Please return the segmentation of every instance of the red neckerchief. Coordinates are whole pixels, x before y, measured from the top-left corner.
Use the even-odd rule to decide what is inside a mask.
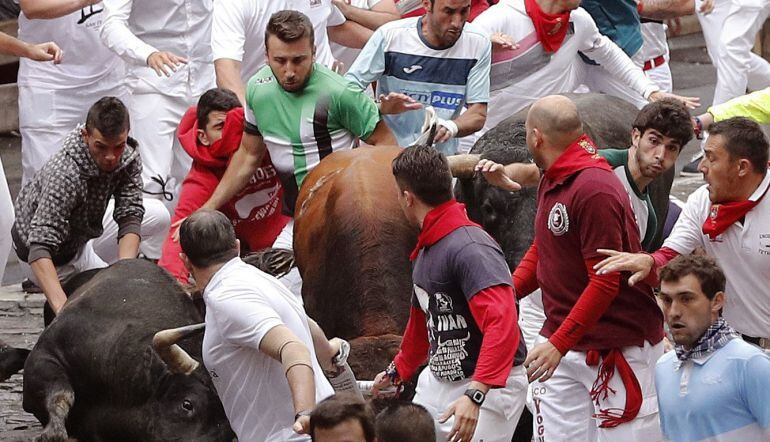
[[[561,182],[570,176],[581,170],[589,168],[599,168],[611,171],[612,169],[605,159],[598,154],[598,149],[593,141],[588,135],[583,134],[565,149],[561,156],[545,171],[544,175],[546,179],[555,183]]]
[[[461,227],[468,226],[479,226],[467,217],[464,204],[458,203],[456,200],[452,199],[434,208],[428,213],[423,221],[422,229],[418,236],[418,242],[410,256],[410,260],[414,261],[423,247],[430,246],[439,241],[453,231]]]
[[[569,25],[570,11],[560,14],[545,14],[535,0],[525,0],[525,10],[532,21],[539,40],[546,52],[554,53],[559,50],[565,38]]]
[[[759,196],[754,200],[749,199],[745,201],[735,202],[731,202],[720,204],[712,204],[707,218],[702,225],[702,232],[706,235],[713,241],[728,228],[737,221],[741,219],[761,201],[767,192],[770,185],[763,182],[765,188]]]

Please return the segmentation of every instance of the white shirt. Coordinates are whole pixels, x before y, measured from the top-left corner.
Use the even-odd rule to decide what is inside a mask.
[[[633,58],[634,61],[640,63],[642,67],[646,61],[652,60],[662,55],[668,62],[669,58],[669,51],[666,34],[666,25],[656,22],[645,22],[641,24],[641,30],[643,38],[643,46]]]
[[[342,73],[346,72],[353,63],[361,50],[356,48],[351,48],[332,42],[331,43],[331,47],[332,53],[335,59],[343,65]],[[355,7],[366,10],[371,10],[382,0],[350,0],[349,4]]]
[[[644,97],[658,89],[617,45],[601,34],[591,16],[580,7],[570,13],[570,28],[560,49],[552,54],[545,52],[538,38],[531,18],[527,15],[523,0],[502,0],[482,13],[472,23],[488,35],[501,32],[510,36],[520,47],[515,50],[492,51],[490,95],[485,126],[478,134],[479,136],[495,126],[500,122],[540,98],[551,94],[571,92],[581,83],[584,64],[578,54],[578,50],[599,63],[616,78]]]
[[[241,77],[244,85],[266,62],[264,35],[268,23],[273,13],[283,10],[296,10],[308,16],[314,27],[314,36],[316,47],[316,62],[331,68],[334,61],[327,33],[327,26],[336,26],[345,23],[345,16],[328,0],[218,0],[214,8],[211,45],[214,59],[230,59],[242,62]]]
[[[52,41],[56,42],[63,51],[64,55],[61,63],[57,65],[50,62],[42,63],[21,57],[17,84],[21,86],[28,86],[59,90],[92,87],[103,80],[114,81],[114,85],[103,85],[107,88],[117,86],[125,77],[123,61],[106,47],[99,38],[99,32],[106,15],[102,2],[55,19],[29,19],[21,12],[18,21],[19,30],[18,35],[21,40],[34,44]]]
[[[727,279],[725,292],[726,296],[724,315],[726,321],[740,333],[754,337],[766,338],[770,337],[770,195],[766,195],[753,209],[746,214],[744,224],[735,223],[713,241],[702,233],[702,225],[709,215],[711,205],[706,184],[690,195],[670,235],[663,244],[681,254],[689,254],[697,247],[702,247],[708,255],[713,257],[722,269]],[[769,172],[750,199],[756,201],[770,185],[770,172]]]
[[[203,343],[203,360],[224,407],[228,419],[240,442],[281,442],[291,440],[309,440],[308,437],[295,434],[292,429],[295,414],[289,385],[280,362],[259,351],[260,340],[275,326],[285,325],[308,347],[314,372],[317,402],[334,393],[317,362],[306,314],[301,304],[279,281],[236,257],[229,261],[212,277],[203,294],[207,309],[205,320],[206,327]]]
[[[102,41],[129,64],[129,84],[135,92],[139,89],[142,93],[155,92],[172,96],[200,96],[215,83],[210,43],[212,8],[212,0],[104,0],[107,15],[101,30]],[[155,71],[147,66],[147,58],[155,51],[166,51],[187,59],[188,63],[179,67],[170,77],[158,76]]]

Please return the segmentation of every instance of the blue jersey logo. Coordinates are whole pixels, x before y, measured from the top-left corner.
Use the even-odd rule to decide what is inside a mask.
[[[459,94],[443,92],[432,92],[431,94],[430,103],[433,107],[451,110],[454,110],[458,108],[463,104],[464,98],[464,94]]]

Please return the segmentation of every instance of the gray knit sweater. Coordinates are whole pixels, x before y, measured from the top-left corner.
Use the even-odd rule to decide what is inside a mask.
[[[118,239],[128,233],[139,234],[144,211],[142,203],[142,165],[138,150],[126,145],[117,170],[110,172],[101,171],[91,156],[81,134],[82,124],[64,138],[63,148],[47,161],[44,166],[20,192],[15,203],[16,219],[14,226],[14,240],[19,257],[30,263],[40,258],[73,257],[90,239],[98,237],[103,233],[102,222],[110,197],[115,196],[115,208],[113,216],[119,227]]]

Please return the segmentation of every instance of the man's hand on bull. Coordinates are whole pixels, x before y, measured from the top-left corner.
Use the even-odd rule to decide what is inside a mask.
[[[458,126],[454,121],[450,120],[446,120],[439,118],[437,121],[437,128],[436,133],[434,137],[434,144],[441,143],[445,142],[456,136],[459,130]]]
[[[597,249],[597,252],[609,256],[596,264],[594,269],[598,275],[602,275],[614,272],[620,272],[624,271],[632,273],[628,280],[629,286],[632,286],[638,282],[644,280],[648,276],[654,265],[654,260],[651,255],[644,253],[635,253],[623,252],[606,249]]]
[[[694,109],[700,106],[700,97],[687,97],[679,95],[658,90],[651,93],[648,98],[649,102],[653,102],[668,98],[680,101],[689,109]]]
[[[513,192],[521,190],[522,186],[520,184],[509,177],[503,165],[487,159],[481,159],[474,168],[475,172],[481,172],[486,180],[492,185],[505,190]]]
[[[529,382],[531,383],[537,380],[544,382],[552,376],[558,366],[563,355],[549,340],[545,342],[534,346],[532,350],[528,352],[527,356],[524,362],[524,367],[526,368]]]
[[[181,64],[187,64],[188,60],[187,59],[165,51],[156,51],[149,55],[147,59],[147,65],[154,70],[159,77],[163,75],[170,77],[177,69]]]
[[[422,104],[407,95],[401,93],[391,92],[387,95],[381,94],[379,97],[379,107],[380,113],[384,115],[393,114],[399,114],[405,112],[422,108]]]

